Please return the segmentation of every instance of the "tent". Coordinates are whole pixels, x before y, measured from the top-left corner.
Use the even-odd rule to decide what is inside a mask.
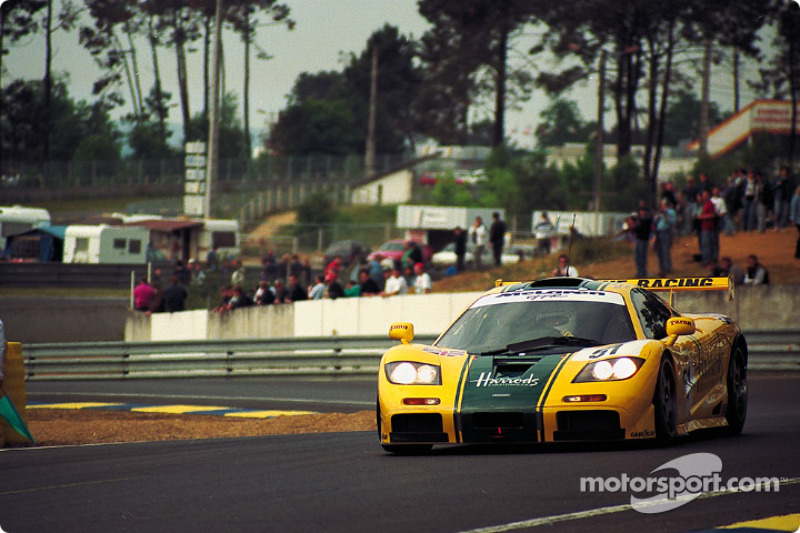
[[[49,226],[30,230],[26,232],[8,237],[3,255],[8,260],[30,260],[42,262],[56,261],[60,263],[63,259],[64,241],[67,226]]]

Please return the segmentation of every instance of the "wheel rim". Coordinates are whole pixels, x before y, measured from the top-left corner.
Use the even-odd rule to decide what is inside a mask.
[[[747,380],[741,357],[738,351],[732,360],[731,377],[731,386],[733,393],[734,408],[736,414],[739,419],[743,418],[744,410],[746,404],[747,392]]]

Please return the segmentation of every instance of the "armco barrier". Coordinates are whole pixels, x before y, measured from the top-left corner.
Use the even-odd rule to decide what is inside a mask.
[[[377,336],[333,336],[321,337],[230,340],[131,343],[115,342],[23,345],[23,349],[28,381],[199,377],[285,376],[336,376],[343,375],[370,376],[376,373],[381,353],[396,343],[385,335]],[[788,330],[760,330],[746,333],[750,351],[749,368],[758,371],[800,371],[800,329]],[[418,335],[414,342],[429,343],[436,338],[430,335]]]
[[[387,335],[358,337],[277,338],[268,340],[229,340],[131,343],[115,342],[93,343],[43,344],[24,345],[23,349],[28,381],[200,377],[326,375],[374,375],[377,371],[380,355],[395,343]],[[418,337],[419,342],[432,342],[434,337]]]

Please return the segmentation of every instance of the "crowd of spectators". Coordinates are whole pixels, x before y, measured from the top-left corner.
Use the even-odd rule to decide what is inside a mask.
[[[760,263],[756,255],[750,255],[746,272],[734,265],[729,257],[720,257],[720,234],[733,235],[739,232],[752,232],[781,231],[794,224],[800,233],[800,186],[794,189],[789,167],[781,167],[772,180],[759,170],[738,168],[732,172],[724,184],[714,184],[707,174],[699,174],[697,181],[692,175],[686,178],[685,185],[679,192],[671,181],[662,184],[657,212],[653,213],[644,201],[640,201],[637,212],[632,214],[626,221],[623,231],[636,245],[634,257],[637,277],[647,277],[647,248],[655,249],[659,259],[659,276],[669,275],[672,269],[671,249],[675,236],[696,234],[698,251],[694,258],[715,275],[727,275],[733,272],[736,283],[769,284],[769,276],[765,266]],[[800,234],[794,257],[800,259]]]
[[[340,257],[336,257],[324,266],[323,272],[312,276],[308,260],[302,261],[296,256],[286,256],[279,262],[274,261],[270,253],[263,260],[257,286],[251,290],[247,289],[239,268],[232,271],[231,282],[221,289],[221,301],[214,311],[225,312],[242,307],[286,304],[297,301],[377,296],[385,298],[400,295],[429,293],[432,288],[432,281],[422,262],[408,262],[404,258],[398,261],[361,260],[355,265],[345,265]],[[283,283],[286,276],[288,283]]]

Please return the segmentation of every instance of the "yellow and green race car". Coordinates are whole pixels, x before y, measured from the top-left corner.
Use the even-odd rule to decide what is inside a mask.
[[[394,453],[428,452],[434,444],[481,443],[526,443],[601,440],[658,439],[666,442],[697,429],[727,426],[733,435],[741,432],[745,422],[748,399],[747,372],[748,348],[741,330],[729,317],[719,314],[680,314],[653,291],[728,290],[732,296],[732,281],[726,278],[685,278],[602,281],[578,278],[549,278],[531,282],[501,283],[474,301],[431,346],[413,344],[413,324],[393,323],[389,336],[401,342],[384,353],[379,368],[377,411],[379,440],[386,451]]]

